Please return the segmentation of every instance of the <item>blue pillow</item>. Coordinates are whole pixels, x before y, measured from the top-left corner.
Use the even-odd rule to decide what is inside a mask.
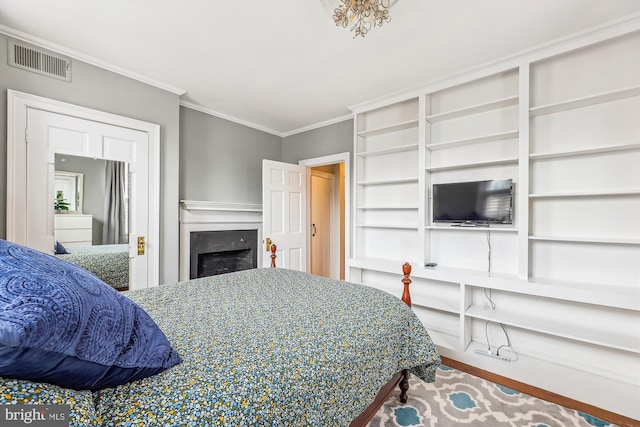
[[[0,239],[0,376],[53,384],[68,388],[94,390],[115,386],[156,374],[182,361],[151,317],[138,305],[82,268],[55,257]]]
[[[66,249],[60,242],[56,241],[54,245],[54,254],[58,255],[61,254],[66,254],[68,253]]]

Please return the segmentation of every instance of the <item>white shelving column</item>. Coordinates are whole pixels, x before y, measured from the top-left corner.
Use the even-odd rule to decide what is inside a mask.
[[[530,176],[529,159],[530,145],[529,141],[530,131],[529,124],[530,90],[530,75],[529,64],[526,63],[519,66],[519,95],[520,99],[519,112],[519,163],[518,186],[516,190],[517,205],[520,209],[517,210],[516,214],[518,218],[518,263],[517,274],[520,279],[527,279],[529,276],[529,233],[528,229],[529,221],[529,198]]]

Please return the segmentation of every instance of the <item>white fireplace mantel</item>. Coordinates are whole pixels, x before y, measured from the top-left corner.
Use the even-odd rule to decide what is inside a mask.
[[[190,233],[201,231],[242,230],[258,230],[258,248],[262,247],[263,234],[262,225],[262,204],[249,204],[217,202],[182,200],[180,204],[180,281],[189,280],[190,250]],[[262,251],[258,250],[258,266],[262,265]]]

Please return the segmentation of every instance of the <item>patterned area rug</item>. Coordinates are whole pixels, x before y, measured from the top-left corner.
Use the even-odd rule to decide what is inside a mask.
[[[616,426],[598,418],[533,397],[454,369],[442,365],[437,369],[436,382],[428,384],[415,377],[411,377],[407,403],[403,405],[399,401],[399,392],[397,388],[369,424],[370,427],[386,427],[457,426],[464,425],[468,426],[551,427],[565,427]]]

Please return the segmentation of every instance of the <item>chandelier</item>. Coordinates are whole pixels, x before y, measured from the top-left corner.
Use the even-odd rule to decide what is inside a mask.
[[[371,29],[372,27],[381,26],[385,23],[390,22],[391,18],[389,14],[390,0],[340,0],[339,4],[334,11],[333,19],[337,26],[341,26],[346,29],[352,23],[351,31],[354,31],[354,39],[358,36],[364,37]]]

